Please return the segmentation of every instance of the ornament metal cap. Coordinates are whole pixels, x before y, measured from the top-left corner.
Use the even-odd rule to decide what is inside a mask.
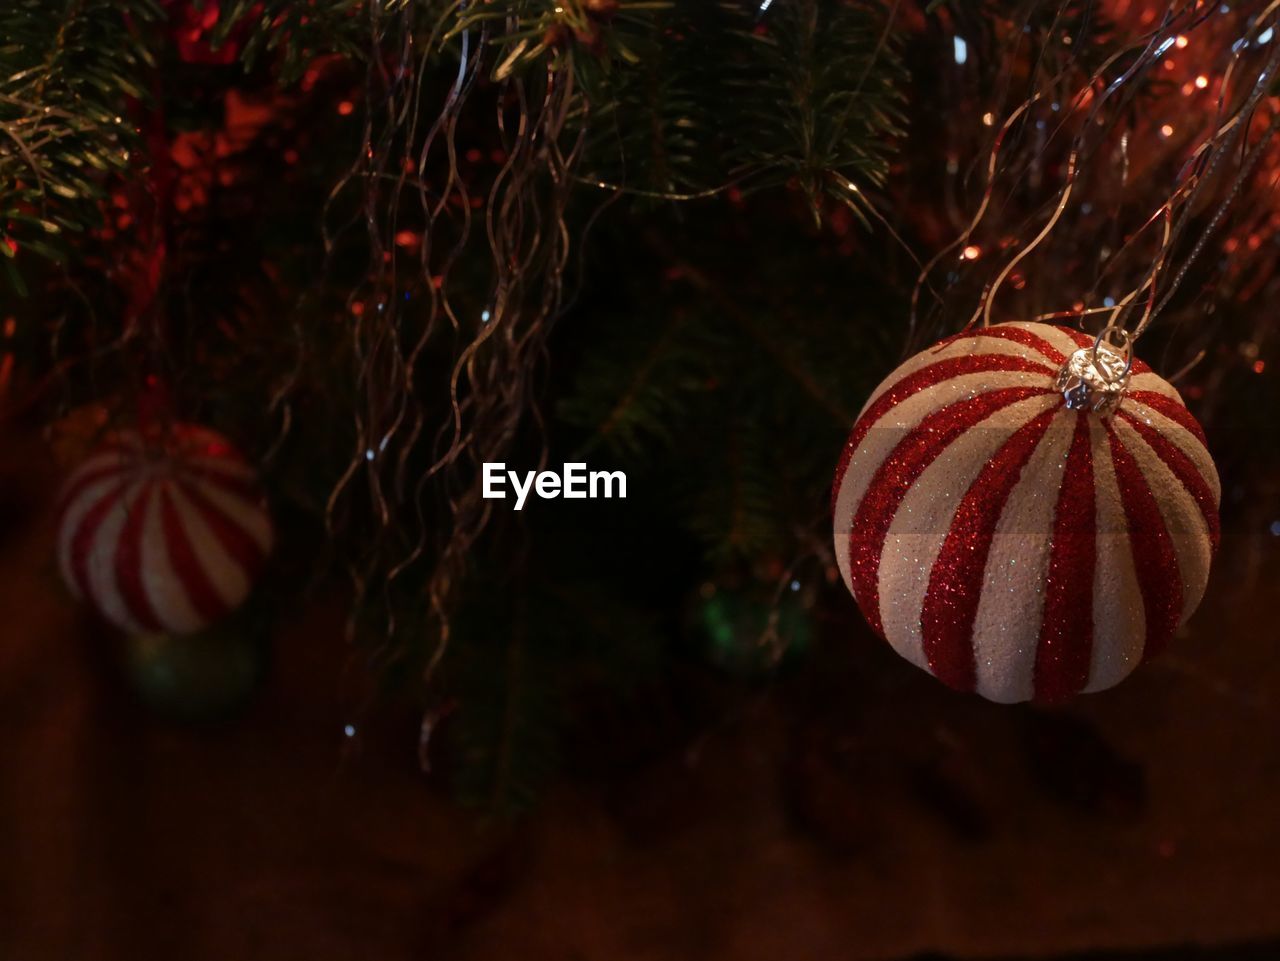
[[[1089,410],[1105,418],[1115,413],[1128,386],[1133,359],[1131,335],[1121,327],[1109,326],[1099,333],[1092,347],[1080,348],[1072,354],[1059,373],[1056,384],[1058,390],[1062,392],[1067,408],[1074,410]]]

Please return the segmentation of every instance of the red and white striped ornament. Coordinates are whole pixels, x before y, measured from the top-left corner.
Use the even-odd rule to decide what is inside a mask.
[[[1201,601],[1218,537],[1219,481],[1201,429],[1173,387],[1136,359],[1128,371],[1121,356],[1085,333],[1039,323],[1009,323],[952,337],[911,358],[884,380],[864,407],[843,452],[833,490],[836,552],[841,573],[870,624],[904,657],[949,685],[999,702],[1054,701],[1113,686],[1166,644]],[[1107,365],[1118,364],[1100,384],[1081,384]]]
[[[273,544],[273,528],[253,469],[222,435],[194,424],[179,424],[144,433],[131,430],[116,432],[69,477],[62,500],[58,539],[58,557],[62,575],[71,590],[110,622],[129,632],[162,631],[179,635],[204,629],[243,603],[259,575]]]

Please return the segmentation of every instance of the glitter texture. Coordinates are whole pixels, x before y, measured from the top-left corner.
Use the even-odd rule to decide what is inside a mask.
[[[953,688],[969,691],[974,688],[975,672],[972,632],[996,519],[1056,413],[1053,408],[1038,415],[1013,433],[985,466],[962,499],[932,570],[921,616],[924,653],[935,676]]]
[[[1044,702],[1061,702],[1080,692],[1087,683],[1093,639],[1093,587],[1096,563],[1096,522],[1093,469],[1088,414],[1081,412],[1075,414],[1076,424],[1056,507],[1049,565],[1045,587],[1046,594],[1039,642],[1036,652],[1034,681],[1035,699]]]
[[[1146,619],[1146,633],[1143,652],[1144,661],[1165,648],[1179,624],[1182,603],[1182,581],[1172,542],[1158,505],[1144,476],[1111,424],[1107,424],[1112,458],[1128,528],[1129,537]]]
[[[873,426],[879,423],[889,411],[910,396],[963,375],[988,372],[1013,371],[1032,373],[1054,373],[1049,366],[1015,356],[1002,354],[972,354],[939,361],[910,374],[881,394],[871,406],[859,419],[847,443],[838,468],[832,494],[833,503],[850,460]]]
[[[1164,437],[1153,427],[1127,412],[1121,412],[1120,417],[1135,429],[1142,438],[1174,474],[1196,503],[1204,519],[1212,547],[1216,551],[1220,541],[1220,525],[1216,501],[1213,493],[1190,458],[1174,444]]]
[[[883,634],[879,606],[878,573],[886,536],[899,506],[908,491],[930,464],[958,437],[1003,408],[1048,391],[1029,387],[1016,387],[990,392],[943,408],[928,417],[899,443],[874,476],[853,521],[848,544],[853,591],[865,616],[877,633]]]
[[[1128,395],[1131,399],[1156,411],[1190,432],[1202,446],[1207,446],[1207,440],[1200,425],[1183,405],[1163,394],[1152,391],[1140,391],[1134,390]]]
[[[937,350],[961,339],[972,339],[980,342],[981,339],[999,339],[1011,341],[1030,348],[1054,363],[1059,365],[1066,361],[1066,355],[1056,348],[1048,341],[1023,327],[1010,324],[990,327],[985,329],[958,334],[940,341],[933,349]]]
[[[200,630],[229,613],[245,599],[262,570],[275,536],[253,469],[223,437],[195,424],[178,423],[150,431],[117,431],[70,476],[59,509],[58,560],[66,583],[104,618],[124,630],[185,634]]]
[[[855,425],[840,460],[833,492],[835,540],[843,576],[868,621],[894,648],[950,685],[1004,702],[1028,697],[1052,703],[1118,683],[1135,664],[1163,649],[1203,592],[1208,558],[1219,540],[1218,483],[1201,429],[1173,389],[1137,359],[1114,423],[1089,410],[1069,411],[1054,387],[1060,365],[1076,349],[1094,344],[1089,334],[1041,324],[1002,325],[950,338],[909,360],[888,377]],[[1060,438],[1051,457],[1036,455],[1050,432]],[[1100,500],[1100,477],[1112,493]],[[1028,498],[1049,498],[1041,510]],[[912,410],[895,411],[909,399]]]

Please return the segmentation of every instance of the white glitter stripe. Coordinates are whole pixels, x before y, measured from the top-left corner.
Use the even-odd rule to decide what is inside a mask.
[[[1208,528],[1202,513],[1189,491],[1152,448],[1144,441],[1136,430],[1122,419],[1115,418],[1113,425],[1124,446],[1134,459],[1156,500],[1167,531],[1172,539],[1182,583],[1183,603],[1181,621],[1185,621],[1200,603],[1207,583],[1211,556]]]
[[[1215,506],[1220,505],[1221,493],[1220,479],[1211,455],[1195,435],[1180,424],[1151,407],[1141,403],[1130,397],[1125,400],[1122,410],[1134,415],[1153,428],[1163,438],[1179,449],[1192,461],[1201,477],[1213,493]]]
[[[1017,357],[1036,363],[1042,363],[1053,370],[1052,374],[1037,375],[1049,381],[1056,377],[1056,364],[1027,347],[1017,342],[990,337],[979,339],[975,337],[965,337],[941,349],[929,348],[910,358],[897,368],[877,386],[859,413],[859,419],[884,394],[910,375],[941,361],[967,357],[995,355]]]
[[[239,528],[257,545],[264,555],[270,552],[273,545],[273,529],[267,514],[260,504],[247,500],[209,480],[192,478],[191,485],[234,525]]]
[[[250,584],[246,573],[234,558],[229,555],[213,531],[204,520],[200,511],[185,494],[181,485],[175,484],[172,489],[174,507],[191,545],[193,556],[201,566],[216,594],[228,609],[236,608],[249,593]]]
[[[1177,389],[1155,373],[1149,371],[1141,374],[1135,374],[1131,377],[1128,388],[1130,392],[1135,391],[1148,391],[1160,394],[1176,402],[1181,406],[1186,407]],[[1121,403],[1129,403],[1128,399]]]
[[[959,436],[925,470],[908,491],[890,525],[878,572],[880,611],[886,637],[897,652],[921,668],[929,669],[922,647],[921,614],[931,572],[961,499],[989,460],[1018,428],[1061,401],[1056,395],[1032,397],[1003,408]]]
[[[165,478],[157,481],[144,523],[140,545],[141,569],[141,581],[154,613],[166,631],[177,634],[193,632],[204,626],[204,622],[192,605],[186,585],[175,569],[166,540],[161,510],[166,491],[172,492],[174,485],[171,479]]]
[[[107,620],[127,631],[139,631],[141,627],[133,616],[119,591],[116,577],[117,559],[122,529],[145,485],[144,480],[134,480],[121,495],[113,498],[112,506],[106,513],[86,553],[86,579],[88,583],[88,595],[96,607]]]
[[[1054,359],[1041,354],[1056,371],[1079,347],[1073,338],[1066,332],[1048,324],[1033,322],[1013,322],[1003,326],[1017,327],[1046,341],[1063,355],[1063,359]]]
[[[112,474],[86,486],[66,507],[61,519],[58,536],[58,559],[63,580],[77,597],[82,596],[81,586],[76,580],[71,562],[72,543],[88,511],[100,501],[103,496],[121,484],[121,477],[117,474]]]
[[[1034,696],[1034,671],[1043,615],[1044,599],[1043,585],[1047,576],[1055,515],[1067,457],[1074,434],[1077,415],[1064,407],[1054,418],[1023,471],[995,525],[995,531],[987,561],[973,633],[977,692],[992,701],[1007,703],[1026,701]]]
[[[1024,372],[984,372],[958,376],[913,395],[891,409],[867,434],[851,459],[838,491],[834,510],[837,562],[847,585],[851,583],[847,539],[856,512],[876,471],[902,439],[927,416],[951,404],[996,390],[1014,387],[1044,387],[1045,377]]]
[[[1141,662],[1146,632],[1145,614],[1133,559],[1132,544],[1116,478],[1107,432],[1100,419],[1089,417],[1091,451],[1094,468],[1097,527],[1097,559],[1093,590],[1094,634],[1089,677],[1084,691],[1102,690],[1117,684]]]

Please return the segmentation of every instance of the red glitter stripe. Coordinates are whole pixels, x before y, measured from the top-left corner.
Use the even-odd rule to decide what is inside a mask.
[[[144,629],[154,631],[162,628],[142,582],[141,540],[148,505],[153,493],[154,483],[144,482],[129,508],[117,543],[114,565],[116,586],[131,617]]]
[[[972,691],[977,677],[972,632],[982,592],[983,579],[996,524],[1006,502],[1058,410],[1052,408],[1037,415],[1012,434],[979,473],[961,501],[931,572],[921,614],[922,649],[932,672],[947,685],[958,690]]]
[[[226,552],[251,580],[261,568],[265,559],[263,551],[250,534],[194,486],[183,487],[183,492],[199,510],[204,520]]]
[[[1132,391],[1125,398],[1147,406],[1191,432],[1207,450],[1207,439],[1200,424],[1185,406],[1163,394],[1153,391]],[[1120,404],[1123,409],[1124,402]]]
[[[1004,325],[998,325],[977,330],[970,330],[949,337],[938,343],[934,349],[939,349],[964,338],[992,338],[1008,340],[1028,347],[1047,357],[1050,362],[1060,365],[1066,362],[1066,356],[1050,342],[1030,331],[1023,328]]]
[[[986,393],[951,404],[927,416],[898,443],[875,472],[853,518],[849,536],[849,570],[853,592],[864,615],[874,630],[884,636],[879,609],[878,575],[881,556],[889,528],[906,494],[924,471],[955,439],[998,411],[1030,397],[1048,395],[1049,391],[1031,387],[1013,387]]]
[[[861,445],[872,428],[894,407],[915,394],[960,376],[977,373],[1010,371],[1045,374],[1051,377],[1056,376],[1056,371],[1046,365],[1013,355],[993,354],[972,354],[935,362],[908,375],[884,391],[856,423],[841,457],[833,490],[832,508],[833,512],[840,487],[852,456]]]
[[[1160,652],[1170,641],[1179,623],[1182,605],[1182,581],[1172,543],[1157,504],[1139,467],[1110,422],[1106,426],[1110,444],[1110,450],[1126,520],[1136,575],[1143,598],[1146,627],[1143,660]]]
[[[1096,335],[1087,333],[1071,328],[1054,325],[1057,329],[1070,336],[1079,347],[1092,347],[1096,341]],[[1132,366],[1131,373],[1135,375],[1151,372],[1150,366],[1140,359],[1135,357]]]
[[[1220,542],[1220,527],[1217,506],[1211,489],[1192,460],[1178,447],[1152,427],[1127,411],[1121,410],[1118,415],[1127,423],[1131,425],[1174,474],[1196,503],[1205,521],[1213,548],[1215,552]]]
[[[122,481],[101,495],[80,519],[70,544],[70,568],[81,597],[92,598],[88,573],[88,555],[100,527],[110,510],[117,505],[117,501],[127,485],[128,481]]]
[[[73,477],[70,486],[60,495],[58,509],[59,514],[65,513],[72,503],[80,497],[88,487],[101,481],[124,472],[126,466],[117,462],[112,463]]]
[[[1088,414],[1078,413],[1072,443],[1066,460],[1061,490],[1056,504],[1040,634],[1037,646],[1034,679],[1034,697],[1038,702],[1060,702],[1077,694],[1087,684],[1093,643],[1093,597],[1096,562],[1096,524],[1094,479]]]
[[[170,566],[181,582],[195,611],[207,622],[212,622],[227,612],[227,607],[215,589],[192,547],[182,519],[173,503],[168,487],[162,487],[160,491],[161,517],[165,541],[169,556]]]

